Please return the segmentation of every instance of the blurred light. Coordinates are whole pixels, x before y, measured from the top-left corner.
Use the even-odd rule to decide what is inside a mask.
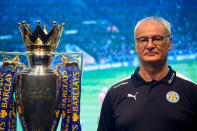
[[[12,39],[14,37],[11,35],[1,35],[0,38],[0,40]]]
[[[64,31],[64,34],[69,35],[77,34],[78,32],[78,30],[66,30],[68,31]]]
[[[92,24],[96,24],[98,23],[94,20],[91,20],[87,21],[83,21],[83,24],[87,25]]]

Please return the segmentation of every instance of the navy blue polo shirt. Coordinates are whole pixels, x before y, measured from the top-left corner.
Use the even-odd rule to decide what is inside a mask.
[[[130,77],[119,82],[111,87],[107,93],[103,102],[100,117],[99,123],[97,131],[197,131],[197,85],[194,83],[178,76],[175,71],[174,71],[169,67],[170,69],[167,75],[163,79],[159,81],[153,80],[151,82],[147,82],[138,74],[139,68],[137,68],[134,74]]]

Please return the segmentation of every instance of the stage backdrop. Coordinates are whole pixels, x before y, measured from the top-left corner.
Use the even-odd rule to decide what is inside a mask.
[[[81,111],[81,123],[83,131],[96,131],[102,101],[109,87],[120,80],[131,75],[135,69],[139,64],[136,53],[134,49],[134,41],[133,32],[136,22],[144,17],[151,16],[158,16],[167,19],[172,25],[173,46],[172,51],[169,52],[168,63],[177,71],[197,83],[197,35],[196,31],[197,27],[197,0],[122,0],[42,0],[8,0],[0,2],[0,51],[25,51],[25,47],[23,44],[18,28],[17,23],[25,20],[30,25],[30,29],[33,31],[36,25],[36,21],[40,20],[42,25],[47,25],[47,30],[50,30],[53,21],[57,21],[57,25],[66,22],[66,26],[59,46],[57,50],[59,52],[84,52],[84,68],[82,80]],[[18,125],[17,130],[22,130],[19,122],[16,124]]]

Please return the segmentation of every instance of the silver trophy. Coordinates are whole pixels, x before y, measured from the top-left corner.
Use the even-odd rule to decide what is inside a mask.
[[[19,106],[18,111],[22,117],[20,118],[25,127],[29,131],[49,131],[52,123],[53,115],[55,114],[55,110],[57,106],[58,101],[60,80],[60,76],[57,71],[60,65],[66,66],[68,65],[77,66],[82,68],[82,63],[83,53],[58,53],[54,52],[58,45],[65,25],[64,23],[56,27],[56,22],[53,22],[53,27],[48,33],[45,25],[43,30],[40,26],[40,21],[37,21],[37,26],[33,33],[29,30],[30,26],[24,21],[22,23],[18,23],[19,28],[28,52],[22,53],[19,52],[10,54],[17,54],[14,58],[9,61],[11,62],[6,65],[6,61],[3,61],[2,66],[13,66],[14,68],[19,65],[20,65],[23,71],[18,74],[17,79],[16,88],[17,86],[16,95],[18,101],[16,101]],[[26,55],[28,60],[28,68],[23,64],[19,62],[20,60],[19,55]],[[60,63],[57,62],[56,67],[53,66],[56,64],[51,64],[54,62],[54,57],[59,57]],[[17,63],[15,59],[18,59]],[[21,25],[23,26],[21,30]]]

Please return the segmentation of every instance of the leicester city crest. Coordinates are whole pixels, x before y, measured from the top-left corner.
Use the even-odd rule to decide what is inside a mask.
[[[180,98],[178,93],[174,91],[169,91],[166,95],[166,99],[171,103],[177,103],[178,102]]]

